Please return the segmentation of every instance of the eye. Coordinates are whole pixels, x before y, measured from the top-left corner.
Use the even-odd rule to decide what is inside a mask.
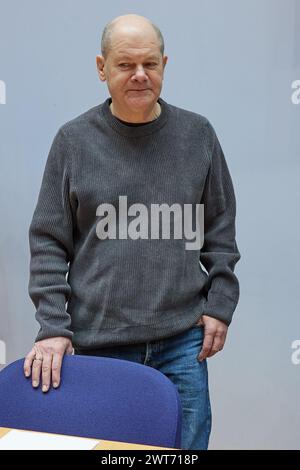
[[[153,67],[157,65],[155,62],[150,62],[146,64],[146,66]]]
[[[126,63],[122,63],[118,65],[123,68],[126,67],[127,67],[131,64]]]

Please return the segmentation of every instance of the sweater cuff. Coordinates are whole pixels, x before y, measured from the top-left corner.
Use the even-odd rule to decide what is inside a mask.
[[[228,327],[232,320],[233,314],[236,308],[238,302],[238,298],[234,299],[230,298],[223,294],[211,291],[209,291],[208,298],[204,304],[203,315],[207,315],[220,320],[227,324]]]
[[[43,328],[42,330],[41,328],[35,340],[35,342],[50,338],[57,337],[64,337],[68,338],[72,341],[73,336],[73,332],[69,330],[65,329],[63,329]]]

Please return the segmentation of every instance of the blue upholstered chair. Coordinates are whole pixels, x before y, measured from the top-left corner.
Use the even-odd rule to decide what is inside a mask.
[[[0,372],[0,427],[4,427],[78,436],[173,448],[180,448],[181,426],[181,406],[178,392],[174,384],[160,372],[151,367],[124,360],[101,357],[75,355],[64,357],[60,387],[55,390],[51,388],[46,394],[41,391],[41,387],[33,389],[30,378],[24,377],[23,368],[24,359],[17,360],[6,367]]]

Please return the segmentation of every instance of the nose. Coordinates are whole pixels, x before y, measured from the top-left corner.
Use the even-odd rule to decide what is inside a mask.
[[[132,76],[132,80],[135,81],[137,81],[141,83],[149,79],[148,78],[148,77],[144,70],[143,66],[138,66],[135,71],[134,75]]]

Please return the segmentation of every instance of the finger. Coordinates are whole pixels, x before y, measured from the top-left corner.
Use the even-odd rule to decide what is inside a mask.
[[[52,360],[53,356],[51,352],[50,354],[44,355],[43,359],[42,368],[42,391],[46,393],[49,389],[51,380]]]
[[[43,361],[42,356],[38,356],[33,360],[32,371],[32,386],[36,388],[39,386],[41,370]]]
[[[55,353],[57,354],[54,354],[52,364],[52,377],[53,387],[55,388],[59,387],[60,383],[61,368],[62,366],[63,354],[59,353]]]
[[[217,335],[215,335],[213,343],[211,350],[208,355],[207,357],[211,357],[217,353],[218,352],[222,350],[223,348],[224,343],[223,336]]]
[[[27,355],[25,358],[24,364],[23,369],[24,367],[24,373],[26,377],[30,377],[31,373],[31,369],[33,361],[34,358],[36,353],[34,348],[32,348],[32,349]]]
[[[198,358],[199,358],[199,361],[201,361],[205,359],[208,355],[212,347],[214,337],[214,333],[213,332],[205,331],[204,334],[204,339],[202,348]]]

